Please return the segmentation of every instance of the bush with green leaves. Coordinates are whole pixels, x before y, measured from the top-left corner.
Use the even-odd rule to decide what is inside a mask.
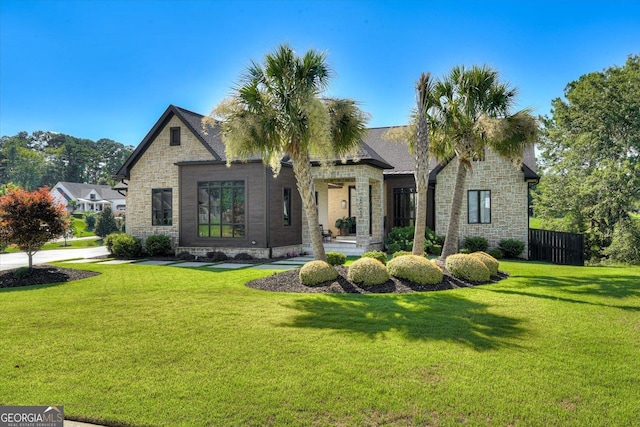
[[[121,230],[116,223],[116,221],[112,211],[110,207],[106,206],[98,215],[94,233],[98,236],[103,238],[112,233]]]
[[[504,239],[499,242],[499,248],[503,253],[506,258],[518,258],[523,251],[525,247],[525,243],[516,239]]]
[[[326,253],[328,263],[333,266],[344,265],[346,262],[347,256],[343,253],[334,251],[330,251]]]
[[[142,244],[141,239],[122,233],[113,233],[106,237],[105,244],[112,255],[113,255],[119,258],[133,258],[140,257],[142,253]]]
[[[503,253],[501,249],[497,248],[494,248],[489,250],[488,249],[487,253],[497,260],[502,259],[503,257]]]
[[[387,256],[384,252],[378,251],[369,251],[362,254],[361,257],[372,258],[376,259],[382,263],[382,264],[386,264],[387,260]]]
[[[392,258],[394,259],[398,257],[408,255],[412,255],[412,252],[410,251],[398,251],[394,253],[393,254]]]
[[[440,244],[433,244],[428,252],[428,253],[433,255],[440,256],[442,252],[442,245]]]
[[[482,283],[490,281],[490,274],[489,270],[485,265],[478,257],[468,254],[454,254],[447,257],[445,263],[446,269],[455,277],[465,280]]]
[[[616,225],[614,229],[611,245],[604,250],[604,255],[608,257],[610,261],[617,263],[632,264],[640,264],[640,221],[627,220],[623,220]]]
[[[385,265],[377,259],[368,257],[363,257],[351,263],[348,273],[348,279],[352,282],[365,286],[373,286],[385,283],[390,278],[389,273]]]
[[[146,238],[145,246],[146,252],[151,256],[162,256],[174,254],[173,253],[171,237],[166,235],[152,235]]]
[[[471,250],[467,248],[460,248],[458,251],[459,254],[470,254],[471,252]]]
[[[299,276],[301,283],[307,286],[315,286],[327,282],[335,280],[338,276],[337,270],[327,262],[320,260],[315,260],[307,263],[302,266],[299,273]]]
[[[489,244],[487,239],[483,237],[466,237],[463,243],[463,248],[468,249],[471,253],[480,251],[487,252]]]
[[[387,248],[387,252],[391,255],[398,251],[412,251],[413,245],[413,241],[415,230],[414,226],[408,226],[406,227],[394,227],[388,235],[386,240]],[[426,253],[432,253],[432,246],[436,244],[442,245],[444,242],[444,236],[438,236],[430,229],[426,226],[425,231],[425,245],[424,249]]]
[[[84,220],[86,229],[89,230],[93,230],[96,224],[97,219],[95,214],[92,212],[87,212],[84,216]]]
[[[422,284],[435,284],[440,283],[443,279],[443,274],[442,269],[433,262],[424,257],[410,254],[392,258],[387,265],[387,269],[391,275],[399,278],[408,280],[415,283]]]
[[[475,256],[483,262],[489,271],[491,276],[497,276],[498,272],[499,264],[498,260],[497,260],[489,254],[485,252],[479,251],[480,252],[475,252],[470,255]]]

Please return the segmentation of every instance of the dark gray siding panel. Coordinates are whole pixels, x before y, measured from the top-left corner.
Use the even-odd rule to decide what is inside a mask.
[[[277,247],[301,244],[302,224],[302,204],[300,196],[296,186],[296,181],[292,169],[283,167],[277,178],[273,178],[269,172],[269,201],[270,247]],[[283,226],[283,196],[284,188],[290,188],[292,191],[292,222],[290,226]]]
[[[201,247],[214,247],[218,246],[235,247],[267,247],[265,211],[266,196],[265,180],[269,175],[266,168],[260,163],[249,163],[245,164],[235,164],[228,168],[224,164],[210,165],[180,165],[180,246]],[[203,181],[219,181],[222,180],[245,180],[246,214],[247,220],[245,238],[206,238],[198,237],[197,228],[197,183]],[[255,246],[250,242],[255,241]]]

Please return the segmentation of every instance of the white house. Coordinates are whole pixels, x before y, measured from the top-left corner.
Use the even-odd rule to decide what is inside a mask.
[[[73,199],[77,204],[73,212],[89,212],[87,211],[99,212],[103,210],[105,206],[109,206],[114,213],[123,213],[126,209],[126,198],[124,196],[107,185],[65,182],[58,182],[50,191],[54,199],[66,207],[68,211],[72,211],[69,205]]]

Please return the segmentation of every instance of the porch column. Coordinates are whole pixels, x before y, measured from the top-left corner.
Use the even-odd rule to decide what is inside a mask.
[[[356,247],[367,249],[370,241],[369,228],[369,180],[367,176],[360,171],[356,175],[356,183],[355,187],[356,195],[356,206],[355,210],[356,222]]]
[[[384,186],[382,180],[376,180],[371,183],[372,187],[371,197],[372,199],[371,203],[372,209],[372,232],[370,244],[378,244],[382,245],[384,238]]]

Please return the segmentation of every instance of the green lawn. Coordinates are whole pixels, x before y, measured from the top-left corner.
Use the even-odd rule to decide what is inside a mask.
[[[85,240],[68,240],[66,244],[62,241],[58,242],[48,243],[43,246],[41,250],[64,249],[75,249],[102,246],[103,242],[101,239],[95,238],[97,239]],[[4,250],[8,253],[19,252],[21,251],[15,245],[11,245]]]
[[[75,237],[84,237],[93,236],[95,235],[93,231],[94,230],[87,230],[84,218],[80,218],[72,217],[72,224],[75,229]]]
[[[245,288],[244,282],[270,273],[258,270],[216,272],[182,268],[132,265],[85,265],[102,275],[72,283],[14,290],[0,290],[0,405],[64,405],[67,417],[122,426],[315,425],[390,425],[637,426],[640,415],[640,273],[637,268],[564,267],[538,263],[504,262],[500,266],[512,276],[497,284],[444,292],[397,295],[324,295],[272,293]]]

